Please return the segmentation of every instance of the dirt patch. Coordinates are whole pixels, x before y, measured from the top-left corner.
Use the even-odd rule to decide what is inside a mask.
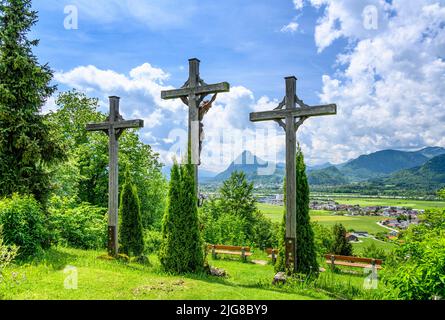
[[[161,281],[157,284],[141,286],[134,289],[133,290],[133,294],[136,295],[142,295],[146,294],[150,292],[167,292],[180,291],[186,289],[185,282],[181,279],[182,280],[170,281]]]
[[[263,265],[264,266],[268,265],[268,262],[264,260],[252,260],[252,263],[259,265]]]

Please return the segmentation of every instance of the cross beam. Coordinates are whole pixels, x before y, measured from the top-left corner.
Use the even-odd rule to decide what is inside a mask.
[[[207,95],[228,92],[230,91],[230,83],[225,82],[214,84],[206,84],[200,77],[200,60],[193,58],[189,60],[189,78],[181,89],[162,91],[161,94],[161,98],[167,100],[181,98],[185,104],[186,97],[189,109],[188,134],[188,139],[191,150],[191,160],[195,167],[195,181],[196,195],[198,195],[198,166],[200,162],[199,147],[199,109],[201,104]]]
[[[109,194],[108,209],[109,213],[108,222],[108,253],[112,256],[116,256],[118,253],[118,195],[119,191],[118,182],[118,140],[123,131],[130,128],[140,128],[144,126],[144,121],[139,119],[137,120],[124,120],[119,112],[119,97],[113,96],[109,98],[110,102],[110,112],[106,122],[100,123],[95,123],[87,124],[86,129],[88,131],[103,131],[108,135],[109,139]]]
[[[297,270],[297,246],[296,225],[296,144],[296,133],[299,128],[309,117],[329,115],[334,115],[338,112],[335,104],[316,106],[307,106],[296,94],[296,84],[297,78],[293,76],[285,78],[286,82],[286,96],[275,110],[262,112],[250,113],[250,121],[257,122],[273,120],[277,122],[286,132],[286,243],[285,247],[286,253],[286,266],[294,272]]]

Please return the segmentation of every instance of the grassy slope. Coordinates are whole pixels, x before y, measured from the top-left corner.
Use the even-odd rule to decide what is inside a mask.
[[[290,299],[296,300],[319,299],[328,299],[327,295],[311,289],[287,289],[274,287],[270,284],[274,274],[272,265],[263,266],[235,261],[219,260],[211,263],[216,266],[224,268],[230,276],[227,280],[204,276],[170,276],[160,272],[155,257],[150,258],[154,262],[153,266],[144,266],[137,264],[127,264],[115,261],[107,261],[96,258],[104,252],[86,251],[61,248],[49,250],[38,264],[17,266],[6,270],[4,274],[10,278],[12,273],[16,273],[16,282],[4,282],[0,284],[0,297],[7,299],[142,299],[182,300],[197,299],[215,299],[219,300],[236,299],[248,300],[257,299],[261,300]],[[64,280],[66,276],[63,271],[66,265],[75,266],[78,270],[78,290],[64,290]]]

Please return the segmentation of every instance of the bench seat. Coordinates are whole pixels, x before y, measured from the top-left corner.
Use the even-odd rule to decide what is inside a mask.
[[[215,250],[215,253],[220,254],[238,255],[242,256],[242,252],[238,252],[225,250]],[[247,256],[251,256],[253,254],[250,252],[245,252],[246,257]]]
[[[335,266],[336,265],[343,266],[358,267],[365,268],[369,268],[371,269],[373,267],[372,264],[355,263],[351,262],[343,261],[334,261]],[[375,265],[376,269],[382,269],[381,265]],[[329,260],[326,260],[327,265],[328,264],[332,264],[333,263]]]
[[[250,247],[233,246],[223,245],[208,245],[207,248],[212,252],[213,258],[215,258],[216,259],[218,254],[233,255],[237,255],[242,257],[244,261],[246,261],[248,257],[252,255],[250,251]]]
[[[329,254],[325,255],[326,263],[331,265],[333,269],[335,265],[336,266],[344,266],[364,268],[370,268],[382,269],[383,260],[379,259],[356,257],[349,256],[335,255]]]

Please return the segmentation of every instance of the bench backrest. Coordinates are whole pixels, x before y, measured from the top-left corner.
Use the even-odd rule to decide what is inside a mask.
[[[278,250],[276,249],[268,248],[265,250],[267,254],[273,254],[271,253],[277,254],[278,252]]]
[[[331,260],[332,256],[335,260],[341,261],[356,262],[360,262],[372,264],[373,262],[377,265],[381,265],[383,262],[383,260],[379,259],[365,258],[348,256],[336,255],[326,254],[325,257],[327,260]]]
[[[250,247],[233,246],[225,245],[208,245],[208,249],[212,250],[214,247],[217,251],[218,249],[220,250],[237,251],[241,251],[244,249],[245,252],[250,252]]]

